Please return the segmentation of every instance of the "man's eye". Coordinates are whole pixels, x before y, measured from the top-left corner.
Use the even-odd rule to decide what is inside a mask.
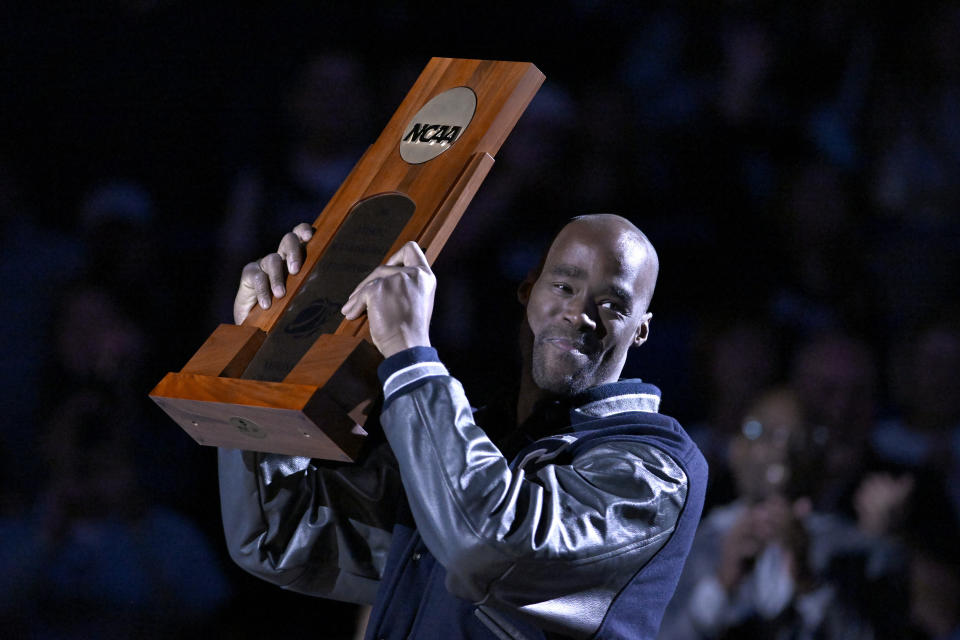
[[[553,283],[553,287],[554,289],[564,293],[572,293],[572,287],[565,283]]]
[[[599,304],[599,307],[616,313],[626,315],[626,311],[621,304],[615,301],[609,300],[608,301],[604,301]]]

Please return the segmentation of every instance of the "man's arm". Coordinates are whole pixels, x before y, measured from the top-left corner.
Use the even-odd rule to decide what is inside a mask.
[[[378,447],[359,465],[318,461],[307,458],[219,449],[221,507],[225,534],[231,558],[250,573],[288,589],[312,595],[359,603],[372,603],[387,558],[396,506],[404,499],[396,464],[386,443]]]
[[[232,558],[247,571],[282,587],[314,595],[361,603],[372,603],[386,559],[396,506],[403,498],[396,462],[386,443],[380,444],[358,465],[312,460],[308,458],[219,449],[219,469],[222,516],[227,543]],[[313,229],[304,222],[282,238],[278,251],[244,267],[234,305],[234,322],[241,324],[255,304],[268,309],[274,297],[284,297],[286,273],[297,273],[303,263],[305,243],[312,237]]]

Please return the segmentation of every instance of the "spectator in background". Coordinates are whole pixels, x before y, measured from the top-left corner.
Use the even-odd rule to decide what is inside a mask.
[[[0,336],[0,353],[4,359],[0,371],[0,405],[4,411],[0,426],[0,448],[10,452],[3,462],[19,499],[29,499],[30,493],[41,479],[34,461],[40,381],[48,347],[49,319],[56,302],[55,295],[82,266],[82,246],[80,240],[54,225],[42,225],[25,202],[17,180],[5,158],[0,158],[0,279],[4,288],[4,324]]]
[[[879,319],[887,333],[910,330],[918,318],[927,317],[942,308],[945,296],[960,289],[960,183],[955,179],[960,171],[960,56],[956,45],[960,13],[954,2],[932,2],[887,33],[882,56],[878,56],[871,106],[864,139],[870,153],[863,175],[877,237],[872,266],[885,312]]]
[[[957,640],[960,636],[960,554],[957,543],[960,538],[960,526],[956,517],[944,512],[941,500],[945,497],[940,480],[924,483],[929,476],[921,476],[911,498],[904,537],[909,551],[909,597],[911,622],[931,640]]]
[[[876,298],[866,274],[867,234],[852,214],[855,194],[849,176],[834,167],[815,160],[804,164],[791,175],[786,185],[783,209],[779,222],[777,245],[784,251],[772,267],[780,269],[770,302],[769,313],[775,323],[797,342],[803,342],[820,333],[846,327],[874,338],[870,331],[880,331],[873,308]]]
[[[896,572],[895,556],[885,544],[863,535],[850,519],[815,508],[809,496],[818,474],[821,450],[811,444],[798,397],[790,389],[774,389],[763,394],[744,415],[740,432],[730,441],[729,465],[736,482],[736,500],[714,508],[702,522],[674,598],[669,605],[660,634],[661,640],[694,640],[698,638],[806,638],[841,639],[865,637],[900,638],[900,626],[883,627],[865,602],[896,581],[885,579]],[[879,578],[871,581],[862,568],[871,562]],[[857,595],[870,594],[861,601],[843,592],[852,584]]]
[[[190,287],[181,287],[181,264],[192,264],[194,259],[180,247],[173,249],[165,241],[158,223],[159,212],[153,196],[140,182],[125,179],[109,178],[97,182],[85,193],[78,207],[78,235],[82,248],[82,263],[63,280],[58,301],[63,312],[66,298],[62,292],[94,288],[106,295],[114,308],[144,334],[140,344],[145,348],[135,361],[136,366],[127,369],[120,380],[139,395],[156,381],[157,372],[182,364],[182,360],[170,361],[171,356],[182,352],[183,346],[178,342],[197,333],[196,321],[187,314],[170,312],[182,306],[184,299],[191,300],[206,293],[202,283],[192,282]],[[157,365],[155,371],[147,371],[147,362]],[[61,318],[63,325],[69,324],[68,318]]]
[[[42,637],[159,637],[204,631],[228,596],[228,586],[208,543],[191,522],[174,511],[150,504],[139,488],[132,442],[136,435],[117,408],[130,401],[96,385],[71,389],[48,418],[42,450],[48,473],[42,499],[30,515],[0,520],[4,543],[0,558],[0,617],[6,630],[21,629],[26,635]]]
[[[929,470],[919,470],[898,476],[876,474],[866,479],[857,492],[856,503],[861,528],[876,539],[884,538],[897,544],[905,559],[902,600],[908,603],[909,611],[906,620],[910,624],[911,637],[935,640],[953,640],[960,637],[960,553],[956,544],[960,536],[960,519],[946,506],[949,502],[947,486],[936,472]],[[890,606],[895,600],[888,598],[877,601],[876,607]]]
[[[50,392],[54,394],[46,406],[55,409],[57,397],[72,386],[93,384],[112,389],[127,401],[131,401],[138,388],[133,382],[139,378],[138,373],[148,355],[149,348],[145,331],[122,307],[114,295],[101,285],[82,280],[63,290],[60,308],[55,318],[52,344],[56,371],[51,374]]]
[[[956,516],[960,518],[960,375],[960,323],[948,314],[940,316],[918,329],[896,349],[891,374],[891,390],[901,415],[879,423],[871,436],[871,444],[879,459],[907,471],[929,470],[937,474],[949,491],[950,502]]]
[[[779,375],[779,352],[775,334],[767,327],[748,321],[735,321],[724,329],[710,332],[704,356],[695,368],[705,373],[699,377],[707,381],[709,386],[699,392],[708,402],[706,420],[693,424],[688,431],[707,459],[711,470],[706,503],[711,506],[731,502],[736,494],[735,485],[729,465],[730,454],[728,450],[731,440],[741,435],[743,417],[762,391],[770,387]]]
[[[84,276],[110,292],[132,316],[143,322],[152,321],[163,316],[164,295],[170,291],[169,283],[163,269],[159,243],[153,232],[156,213],[153,197],[138,183],[125,180],[107,180],[91,189],[84,197],[79,210],[80,230],[85,252]],[[152,287],[145,287],[144,282],[152,282]]]
[[[869,440],[876,416],[876,364],[870,348],[861,340],[839,332],[826,332],[814,336],[801,345],[796,352],[791,378],[806,422],[810,431],[811,444],[821,452],[820,471],[808,490],[816,508],[829,512],[843,512],[853,517],[852,496],[855,488],[872,462],[869,449]]]
[[[203,453],[187,435],[173,425],[160,421],[165,418],[154,409],[147,395],[155,371],[147,365],[162,346],[140,321],[132,315],[113,291],[99,282],[80,279],[60,290],[61,300],[53,316],[49,342],[51,348],[40,393],[43,408],[39,418],[46,422],[52,413],[60,411],[64,400],[74,389],[91,386],[109,391],[113,400],[113,420],[125,425],[131,435],[130,447],[135,458],[138,481],[149,500],[163,502],[194,513],[203,513],[203,496],[188,493],[191,478],[200,466]]]
[[[955,541],[960,534],[955,528],[952,547],[922,545],[917,545],[913,551],[910,562],[909,586],[910,590],[910,618],[912,623],[921,630],[932,640],[957,640],[960,636],[960,561],[957,557]]]

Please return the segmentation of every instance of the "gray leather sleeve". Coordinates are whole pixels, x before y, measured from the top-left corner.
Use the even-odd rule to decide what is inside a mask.
[[[288,589],[312,595],[359,603],[372,603],[386,561],[396,506],[402,498],[402,489],[394,458],[385,442],[360,464],[327,463],[306,458],[219,449],[219,475],[222,515],[227,544],[232,559],[250,573]]]
[[[616,594],[666,542],[675,527],[687,493],[687,477],[674,460],[654,446],[631,440],[608,441],[576,454],[568,464],[538,464],[533,471],[511,470],[507,461],[476,424],[459,382],[447,376],[433,376],[413,389],[394,395],[380,419],[397,460],[416,524],[427,546],[448,571],[447,587],[453,594],[483,605],[514,612],[547,629],[556,629],[584,638],[596,631]]]

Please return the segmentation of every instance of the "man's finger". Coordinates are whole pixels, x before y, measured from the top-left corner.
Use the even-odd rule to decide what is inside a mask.
[[[406,267],[390,265],[382,265],[376,268],[361,281],[350,294],[352,296],[372,281],[376,279],[388,277],[395,274],[400,273],[405,271]]]
[[[367,304],[367,296],[369,290],[378,286],[380,282],[380,278],[375,278],[356,288],[342,308],[341,313],[349,320],[353,320],[359,317],[366,310]]]
[[[244,266],[235,306],[246,304],[251,306],[254,300],[258,302],[263,309],[269,308],[272,301],[269,284],[269,278],[256,261]]]
[[[284,261],[279,254],[275,253],[266,256],[260,260],[260,267],[267,276],[269,280],[269,285],[276,297],[281,297],[285,295],[285,279],[286,275],[284,267]]]
[[[284,235],[281,241],[277,252],[286,264],[287,270],[292,274],[298,273],[303,262],[304,253],[303,242],[300,237],[295,232],[291,232]]]
[[[432,274],[428,261],[416,243],[411,241],[407,243],[387,259],[385,263],[377,267],[356,286],[351,296],[364,287],[372,280],[404,272],[414,275],[416,273],[410,269],[423,269]]]
[[[407,243],[396,252],[382,265],[376,268],[362,280],[357,285],[341,309],[341,313],[348,319],[352,320],[360,316],[367,307],[367,299],[364,289],[381,279],[398,274],[405,273],[412,277],[416,277],[425,271],[432,276],[429,264],[421,249],[416,243],[411,241]]]
[[[417,244],[411,241],[405,244],[382,265],[378,266],[359,283],[351,294],[352,296],[374,279],[386,277],[399,273],[407,273],[411,275],[416,275],[416,269],[422,269],[432,275],[429,263]]]
[[[259,303],[262,308],[266,309],[270,307],[272,302],[272,297],[269,288],[269,281],[265,273],[261,270],[255,277],[253,281],[253,285]]]
[[[237,324],[241,324],[247,316],[251,308],[258,303],[258,295],[256,287],[257,273],[264,275],[255,261],[246,265],[242,272],[240,283],[234,302],[234,319]]]
[[[300,223],[291,231],[298,236],[301,242],[306,243],[311,239],[314,233],[312,226],[307,223]]]
[[[394,266],[400,265],[405,266],[424,268],[430,272],[430,265],[420,247],[414,241],[408,241],[401,248],[386,261],[385,265]]]
[[[354,320],[362,315],[366,309],[366,298],[363,296],[356,296],[348,301],[341,310],[341,312],[347,320]]]

